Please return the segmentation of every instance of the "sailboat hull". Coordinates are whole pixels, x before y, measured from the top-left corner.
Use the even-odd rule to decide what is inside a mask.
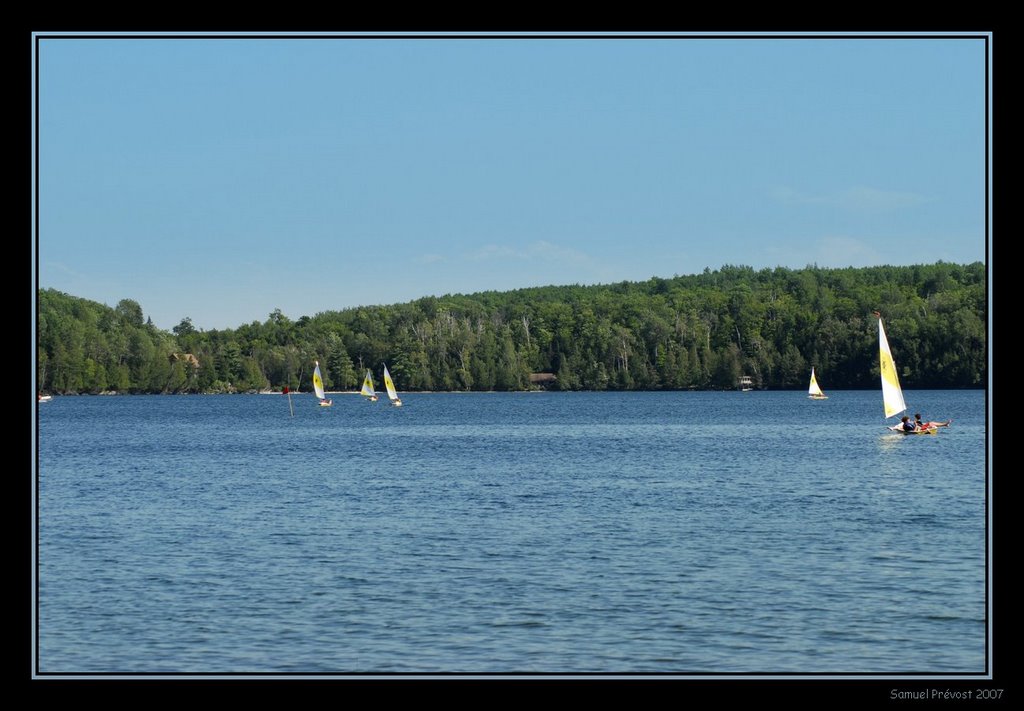
[[[905,430],[900,422],[898,424],[888,427],[889,430],[904,435],[932,435],[937,434],[938,428],[935,426],[931,426],[915,430]]]

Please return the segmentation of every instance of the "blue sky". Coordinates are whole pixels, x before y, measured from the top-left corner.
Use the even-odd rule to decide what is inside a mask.
[[[689,274],[728,264],[798,267],[986,261],[985,41],[965,38],[527,38],[191,38],[46,37],[38,42],[38,285],[112,305],[124,298],[136,299],[158,327],[170,329],[188,315],[198,329],[229,328],[261,320],[278,307],[291,318],[360,305],[404,302],[423,296],[556,284],[592,284]]]

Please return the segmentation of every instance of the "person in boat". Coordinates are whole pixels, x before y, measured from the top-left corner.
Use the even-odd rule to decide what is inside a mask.
[[[935,427],[948,427],[952,421],[950,420],[943,422],[934,421],[922,422],[921,414],[916,412],[914,416],[915,420],[915,424],[918,429],[929,429]]]
[[[917,425],[913,422],[911,422],[908,416],[904,415],[901,419],[902,429],[907,432],[913,432],[918,430]]]

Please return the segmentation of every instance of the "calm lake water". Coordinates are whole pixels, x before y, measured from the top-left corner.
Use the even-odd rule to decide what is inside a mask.
[[[312,395],[282,395],[59,397],[38,407],[37,671],[41,674],[438,674],[707,674],[983,674],[986,670],[986,467],[985,394],[981,391],[905,392],[908,404],[927,418],[955,420],[937,435],[907,437],[886,431],[879,392],[834,392],[827,401],[810,401],[804,392],[405,394],[403,409],[337,394],[332,408],[320,408]]]

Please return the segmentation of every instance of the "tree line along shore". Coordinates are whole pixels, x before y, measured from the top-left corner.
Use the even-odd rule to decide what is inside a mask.
[[[593,286],[552,286],[422,298],[406,303],[326,311],[292,320],[277,309],[266,320],[221,330],[202,330],[187,316],[169,332],[154,327],[138,302],[127,298],[112,307],[50,289],[39,290],[37,305],[37,386],[44,393],[219,393],[282,390],[310,391],[314,362],[319,361],[326,389],[341,391],[357,390],[367,369],[378,383],[385,362],[401,391],[634,390],[734,389],[746,377],[756,389],[806,389],[811,367],[826,390],[874,388],[878,383],[877,311],[881,313],[903,385],[907,388],[981,388],[987,381],[987,286],[985,265],[938,262],[928,265],[845,268],[761,269],[729,265],[699,274]]]

